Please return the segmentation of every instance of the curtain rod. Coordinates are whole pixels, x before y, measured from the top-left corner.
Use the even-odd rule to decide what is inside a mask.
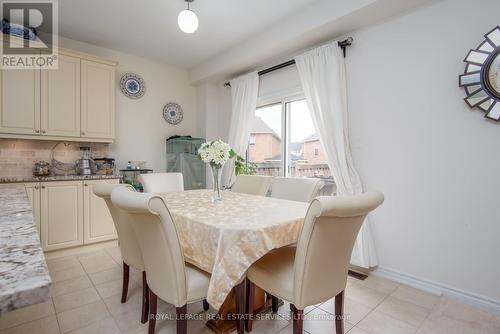
[[[260,71],[258,73],[259,76],[281,69],[295,64],[296,63],[294,59],[290,60],[282,63]],[[348,37],[347,39],[338,42],[338,46],[342,48],[343,54],[345,58],[346,56],[346,47],[352,45],[353,39],[352,37]],[[223,83],[225,87],[231,87],[230,82]]]

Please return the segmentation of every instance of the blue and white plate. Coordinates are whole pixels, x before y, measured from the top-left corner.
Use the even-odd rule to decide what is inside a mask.
[[[180,123],[183,119],[183,111],[180,105],[176,103],[172,102],[170,102],[165,105],[162,110],[163,117],[168,124],[176,125]]]
[[[141,76],[133,73],[126,73],[121,77],[120,84],[120,88],[123,94],[128,97],[133,99],[137,99],[142,97],[145,93],[146,89],[145,82]]]

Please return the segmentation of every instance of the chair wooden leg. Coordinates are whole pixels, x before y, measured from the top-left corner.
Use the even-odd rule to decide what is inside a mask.
[[[337,295],[335,297],[335,318],[336,334],[344,334],[344,290]]]
[[[237,333],[240,334],[244,334],[245,328],[245,324],[244,320],[245,314],[245,281],[247,280],[243,280],[242,282],[235,287],[236,307],[236,315]]]
[[[184,305],[184,306],[176,308],[176,312],[177,318],[176,322],[177,330],[177,334],[187,334],[187,305]]]
[[[149,296],[150,294],[149,300],[150,304],[149,308],[150,312],[149,321],[148,334],[154,334],[155,330],[156,319],[157,313],[157,297],[153,292],[153,291],[149,289]]]
[[[247,307],[246,311],[247,317],[245,323],[246,331],[251,333],[252,329],[254,313],[254,303],[255,285],[251,281],[247,280]]]
[[[293,334],[302,334],[303,332],[303,310],[301,310],[297,309],[294,305],[292,305],[293,309]]]
[[[203,301],[203,307],[204,311],[210,310],[209,309],[210,305],[209,304],[205,298]]]
[[[121,303],[125,303],[127,299],[128,289],[129,283],[129,279],[130,267],[124,261],[123,264],[123,273],[122,290]]]
[[[273,296],[272,297],[272,311],[273,313],[277,313],[278,311],[278,301],[279,301],[277,297]]]
[[[146,277],[146,273],[147,272],[143,271],[142,278],[143,295],[142,296],[142,308],[141,319],[141,323],[145,324],[148,320],[149,308],[149,289],[147,283]]]

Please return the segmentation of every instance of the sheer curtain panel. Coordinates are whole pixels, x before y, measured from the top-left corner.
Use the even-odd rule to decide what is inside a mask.
[[[232,106],[232,112],[229,131],[228,142],[237,154],[244,157],[247,149],[253,120],[257,104],[259,81],[259,77],[257,72],[253,72],[234,79],[230,81],[231,86]],[[223,185],[230,185],[234,180],[234,160],[230,160],[225,167],[223,177]]]
[[[313,122],[322,143],[337,189],[337,196],[362,194],[363,190],[360,178],[354,167],[350,150],[348,130],[348,119],[345,64],[342,51],[337,42],[337,40],[304,53],[295,58],[296,64]],[[351,264],[367,268],[377,266],[377,259],[370,227],[369,219],[367,217],[358,235],[351,260]]]

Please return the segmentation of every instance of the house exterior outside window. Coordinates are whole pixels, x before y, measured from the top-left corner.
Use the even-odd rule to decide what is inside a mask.
[[[273,158],[279,156],[281,152],[281,139],[278,134],[273,131],[271,127],[266,124],[260,117],[256,116],[254,122],[250,138],[249,157],[250,161],[257,163],[263,163],[267,161],[273,160]],[[253,137],[253,143],[251,142]]]
[[[305,100],[300,100],[285,101],[257,108],[252,128],[248,149],[248,161],[256,164],[256,171],[258,175],[301,177],[314,177],[321,178],[328,182],[332,181],[330,170],[319,138],[314,128]]]

